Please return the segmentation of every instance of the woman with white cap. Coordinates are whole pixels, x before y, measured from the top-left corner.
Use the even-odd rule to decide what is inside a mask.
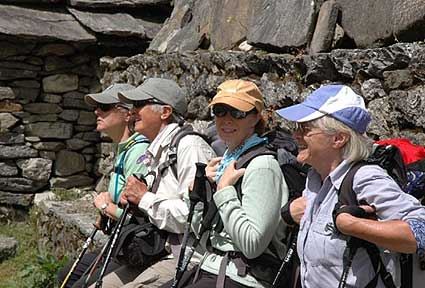
[[[118,92],[126,91],[135,88],[129,84],[115,83],[99,93],[85,95],[85,100],[88,105],[95,108],[94,112],[97,117],[97,125],[96,130],[107,135],[117,146],[116,156],[114,162],[114,169],[110,174],[110,179],[108,187],[108,191],[101,192],[95,196],[93,204],[104,217],[110,218],[116,220],[122,215],[122,209],[117,204],[121,193],[128,177],[134,174],[145,174],[146,168],[144,164],[139,160],[144,154],[149,144],[148,139],[142,135],[133,131],[131,117],[129,111],[133,105],[121,103],[118,97]],[[91,263],[97,257],[97,253],[87,253],[70,276],[65,287],[80,287],[85,281],[85,279],[80,279],[81,276]],[[64,277],[70,268],[68,264],[60,273],[58,280],[62,284]],[[112,262],[108,267],[108,271],[120,267],[118,263]],[[92,283],[97,280],[95,275],[88,283]]]
[[[236,169],[235,164],[241,156],[252,148],[267,143],[267,138],[261,136],[265,129],[265,122],[261,114],[264,108],[264,104],[262,95],[258,88],[253,82],[241,80],[229,80],[221,84],[218,88],[218,92],[209,105],[215,118],[217,133],[227,146],[227,149],[222,157],[215,158],[210,161],[206,169],[206,173],[210,180],[217,184],[217,189],[213,196],[213,200],[218,209],[218,213],[223,224],[223,230],[212,229],[209,235],[208,251],[204,256],[199,267],[186,272],[181,281],[179,287],[267,287],[273,281],[274,273],[268,280],[253,272],[252,266],[254,262],[262,265],[260,269],[272,265],[268,260],[275,259],[278,264],[286,247],[278,240],[283,238],[284,228],[279,216],[280,209],[287,201],[288,193],[286,184],[278,163],[273,155],[260,155],[252,159],[246,168]],[[240,185],[241,196],[239,198],[236,186]],[[241,177],[241,184],[236,184]]]
[[[365,134],[368,125],[371,119],[362,97],[358,95],[349,87],[342,85],[328,85],[320,88],[311,94],[302,103],[276,111],[279,115],[296,123],[294,137],[299,146],[298,161],[313,166],[308,173],[306,187],[301,197],[288,204],[291,219],[300,224],[297,247],[301,265],[301,283],[303,287],[338,287],[346,262],[344,255],[348,235],[373,243],[386,252],[383,258],[387,271],[391,273],[394,279],[399,279],[396,274],[397,256],[394,252],[413,253],[418,249],[423,249],[425,242],[423,235],[425,210],[416,199],[403,192],[392,178],[379,165],[369,165],[361,166],[354,175],[352,188],[359,202],[368,204],[360,207],[355,206],[356,211],[363,208],[362,213],[376,216],[379,221],[354,216],[344,210],[336,210],[333,218],[333,212],[343,180],[354,163],[367,159],[372,151],[372,143]],[[381,278],[375,271],[366,251],[362,248],[355,255],[350,269],[344,280],[345,287],[367,287],[379,277],[375,287],[386,287]]]

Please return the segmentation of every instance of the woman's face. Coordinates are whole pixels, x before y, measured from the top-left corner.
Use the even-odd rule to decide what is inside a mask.
[[[247,112],[244,118],[239,119],[235,118],[232,114],[239,115],[244,113],[237,113],[241,111],[227,105],[220,104],[216,104],[217,107],[213,108],[213,113],[216,108],[223,108],[221,109],[227,112],[223,115],[215,112],[215,117],[217,132],[219,137],[225,142],[229,149],[231,151],[240,145],[248,138],[254,134],[256,124],[257,124],[261,117],[260,113]],[[230,110],[236,110],[236,112],[230,112]]]
[[[122,107],[113,104],[107,105],[99,105],[95,110],[95,114],[97,117],[97,125],[96,129],[97,131],[105,133],[109,135],[118,131],[124,131],[130,118],[130,115],[128,110]]]
[[[298,124],[298,128],[294,131],[293,136],[298,145],[298,150],[299,150],[297,158],[298,162],[308,164],[315,168],[319,167],[333,159],[330,153],[335,153],[335,149],[332,147],[333,143],[333,139],[332,135],[326,133],[322,130],[318,128],[313,126],[307,122],[307,123]]]

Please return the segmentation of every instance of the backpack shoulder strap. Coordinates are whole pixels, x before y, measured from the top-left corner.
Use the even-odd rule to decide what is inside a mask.
[[[245,168],[246,168],[253,159],[259,156],[266,155],[271,155],[277,158],[277,152],[271,149],[270,148],[267,144],[262,143],[260,144],[252,147],[243,153],[239,158],[236,164],[236,169]]]
[[[192,126],[188,124],[182,126],[178,132],[174,135],[170,143],[169,148],[170,152],[168,161],[166,161],[166,167],[164,165],[164,168],[172,167],[171,168],[173,173],[177,180],[178,177],[175,165],[177,162],[177,151],[181,140],[185,137],[189,135],[193,135],[201,137],[204,141],[208,142],[207,136],[203,135],[203,134],[196,131],[194,131]]]
[[[340,204],[347,205],[358,205],[357,195],[356,194],[353,189],[353,185],[354,177],[358,170],[362,167],[366,165],[369,165],[365,162],[361,161],[354,164],[347,173],[342,181],[341,186],[338,192],[338,201]]]
[[[176,133],[171,140],[168,149],[169,150],[168,159],[161,164],[158,168],[158,173],[156,176],[153,184],[151,190],[152,193],[156,193],[162,176],[165,171],[169,168],[177,180],[178,178],[177,168],[174,166],[177,162],[177,152],[180,141],[186,136],[191,135],[196,135],[202,138],[206,141],[206,136],[198,132],[194,131],[192,126],[187,124],[182,126]]]
[[[354,257],[358,247],[362,247],[365,248],[375,271],[375,275],[365,288],[375,288],[377,285],[379,275],[386,288],[395,288],[394,282],[390,273],[387,271],[380,255],[378,247],[374,244],[363,240],[359,240],[356,238],[350,237],[346,249],[352,250],[354,253],[347,253],[350,257]],[[347,173],[343,180],[339,191],[338,192],[338,205],[360,205],[353,187],[353,181],[355,175],[360,168],[367,165],[375,164],[377,163],[369,163],[365,161],[361,161],[354,164]],[[352,258],[348,261],[345,261],[344,272],[345,273],[351,268],[350,265]],[[345,281],[343,275],[341,281]]]

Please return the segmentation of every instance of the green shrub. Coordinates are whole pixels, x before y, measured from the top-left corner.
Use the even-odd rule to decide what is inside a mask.
[[[31,211],[30,216],[26,222],[22,222],[0,225],[0,234],[13,237],[19,242],[16,256],[0,263],[0,288],[46,288],[55,287],[56,279],[59,269],[67,263],[68,259],[66,258],[59,260],[48,251],[38,246],[36,239],[37,232],[35,227],[33,211]]]
[[[59,261],[57,258],[49,254],[44,254],[36,257],[33,262],[26,265],[24,269],[19,273],[19,277],[21,282],[22,287],[33,288],[51,288],[55,287],[57,275],[60,269],[67,263],[67,259],[63,259]]]

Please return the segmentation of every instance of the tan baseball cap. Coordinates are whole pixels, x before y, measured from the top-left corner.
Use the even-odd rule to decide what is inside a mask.
[[[216,104],[225,104],[237,109],[241,111],[247,112],[255,108],[258,112],[262,112],[264,108],[264,103],[262,94],[258,88],[255,83],[249,81],[243,80],[229,80],[224,82],[218,86],[218,92],[208,106],[209,108]]]

